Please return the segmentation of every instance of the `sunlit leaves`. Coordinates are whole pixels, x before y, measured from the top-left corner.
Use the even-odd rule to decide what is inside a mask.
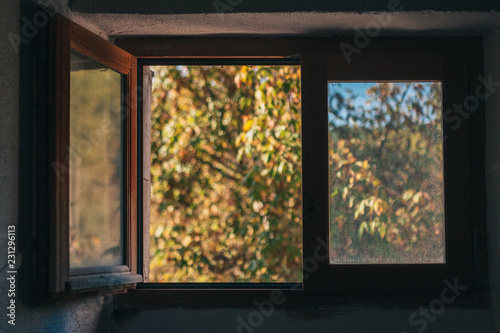
[[[162,225],[162,232],[151,234],[151,279],[157,281],[200,282],[244,282],[301,281],[301,252],[302,254],[300,212],[301,161],[300,134],[300,72],[298,67],[227,66],[221,67],[154,67],[156,75],[153,83],[152,120],[152,190],[151,217],[152,231]]]

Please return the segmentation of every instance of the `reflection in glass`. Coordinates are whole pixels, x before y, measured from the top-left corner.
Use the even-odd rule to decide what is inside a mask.
[[[329,126],[330,250],[330,264],[398,264],[445,263],[442,151],[441,100],[441,83],[436,82],[414,83],[328,83]]]
[[[123,175],[122,160],[123,156],[121,116],[121,105],[124,76],[72,50],[71,55],[70,94],[70,145],[68,149],[70,160],[70,268],[116,265],[123,263],[122,246],[122,225]]]
[[[155,72],[152,91],[151,172],[152,181],[150,245],[150,280],[161,282],[302,282],[301,161],[300,128],[300,66],[190,66],[158,66],[151,69]]]

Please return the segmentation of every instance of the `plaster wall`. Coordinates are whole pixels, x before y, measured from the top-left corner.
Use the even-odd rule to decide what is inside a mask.
[[[93,25],[98,26],[110,36],[129,36],[133,35],[150,36],[158,35],[185,36],[253,36],[257,35],[276,36],[336,36],[340,35],[353,36],[357,33],[356,28],[363,31],[370,30],[369,36],[375,37],[380,35],[389,36],[443,36],[480,35],[487,31],[500,27],[500,12],[440,12],[436,11],[412,12],[395,10],[382,12],[362,12],[336,13],[312,12],[266,13],[245,13],[235,12],[224,14],[218,14],[213,11],[200,14],[121,14],[79,13],[80,17]],[[404,7],[395,7],[399,9]]]
[[[500,4],[500,0],[479,0],[475,1],[465,0],[442,0],[438,1],[426,0],[413,1],[409,0],[358,0],[342,1],[320,0],[297,1],[281,0],[235,0],[185,1],[151,0],[136,1],[132,0],[74,0],[69,4],[74,11],[93,13],[129,13],[152,14],[188,14],[211,13],[216,11],[228,13],[238,12],[243,13],[277,13],[310,12],[339,13],[337,12],[374,12],[386,10],[388,3],[400,3],[406,11],[412,12],[417,11],[486,11],[498,9]]]
[[[26,1],[3,1],[0,10],[0,113],[0,236],[0,332],[108,332],[109,325],[104,318],[109,318],[110,305],[102,297],[98,298],[40,306],[35,305],[34,290],[37,280],[34,274],[34,263],[35,255],[33,245],[34,230],[33,173],[34,116],[36,109],[33,100],[32,70],[33,64],[29,53],[33,51],[34,39],[28,38],[17,47],[17,43],[11,41],[17,36],[22,36],[23,19],[32,20],[33,6]],[[7,271],[7,225],[14,225],[16,229],[16,268],[18,273],[16,277],[16,315],[15,326],[8,324],[7,307],[9,301],[7,294],[9,287],[6,279],[9,275]]]

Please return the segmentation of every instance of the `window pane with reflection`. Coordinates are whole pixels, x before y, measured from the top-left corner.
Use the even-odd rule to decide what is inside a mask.
[[[373,83],[339,83],[329,82],[328,88],[329,152],[329,180],[330,264],[401,264],[445,263],[444,230],[444,208],[442,154],[441,82]]]
[[[70,94],[70,145],[68,149],[70,160],[70,268],[76,268],[123,264],[122,234],[123,180],[123,148],[122,109],[121,105],[125,76],[110,69],[72,50],[71,55]]]

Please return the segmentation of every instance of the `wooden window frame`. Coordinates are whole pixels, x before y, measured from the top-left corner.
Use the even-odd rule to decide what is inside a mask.
[[[140,254],[142,258],[142,273],[145,282],[138,287],[144,289],[215,289],[244,289],[252,290],[264,288],[273,288],[286,289],[297,288],[298,283],[242,283],[238,282],[220,283],[216,282],[208,283],[187,283],[165,282],[149,282],[149,258],[150,234],[149,230],[151,179],[151,99],[151,82],[152,76],[149,66],[234,66],[252,65],[259,66],[300,66],[300,61],[298,57],[237,57],[233,58],[215,57],[200,57],[192,58],[174,57],[170,58],[164,57],[138,59],[138,72],[142,74],[142,80],[140,77],[137,85],[144,88],[139,90],[138,98],[141,102],[137,105],[143,126],[139,125],[142,150],[141,155],[142,167],[138,169],[142,170],[142,190],[139,194],[142,203],[140,215],[142,217],[141,226],[143,235],[140,240]]]
[[[473,93],[482,72],[482,44],[479,38],[378,38],[360,53],[351,54],[352,62],[348,63],[339,47],[342,42],[353,43],[349,38],[268,38],[130,37],[115,39],[115,44],[138,57],[139,62],[153,59],[232,58],[295,57],[300,56],[302,97],[303,220],[304,258],[313,258],[318,252],[318,247],[324,247],[318,239],[328,240],[328,173],[327,82],[334,80],[363,81],[403,81],[434,80],[443,82],[443,113]],[[454,305],[488,306],[484,170],[484,103],[480,102],[480,107],[473,117],[464,118],[460,127],[456,131],[445,121],[443,131],[448,137],[443,146],[444,158],[446,253],[446,263],[434,265],[330,265],[328,260],[318,262],[318,268],[312,272],[299,288],[285,285],[263,284],[240,285],[236,284],[179,284],[141,283],[136,290],[120,297],[122,306],[144,305],[165,292],[165,298],[175,298],[178,305],[179,297],[191,299],[181,304],[189,307],[251,304],[251,300],[269,299],[269,290],[282,289],[294,306],[305,301],[316,303],[349,302],[354,299],[380,300],[384,304],[403,304],[398,295],[409,295],[409,299],[427,302],[445,287],[444,280],[457,281],[468,286],[467,295]],[[159,296],[147,306],[175,306],[172,302]],[[335,300],[324,300],[323,295],[336,295]],[[225,299],[213,302],[213,297]]]
[[[352,292],[401,292],[429,290],[438,291],[444,288],[443,280],[460,281],[460,284],[469,286],[473,281],[471,274],[473,261],[464,260],[472,254],[472,228],[471,217],[473,213],[472,198],[468,195],[473,192],[470,182],[471,166],[466,163],[472,160],[470,149],[462,149],[460,155],[452,152],[457,147],[470,147],[468,141],[471,137],[471,123],[464,122],[454,130],[451,122],[443,121],[443,137],[448,137],[443,143],[444,208],[445,222],[445,264],[371,264],[331,265],[328,260],[320,261],[316,272],[310,275],[311,283],[305,287],[313,291],[330,291],[339,293]],[[465,71],[457,71],[456,68],[468,68],[462,54],[450,56],[445,54],[432,52],[422,54],[409,52],[391,53],[364,53],[359,55],[346,66],[346,60],[343,54],[317,54],[312,59],[311,71],[315,73],[314,90],[320,91],[312,102],[327,100],[327,82],[396,82],[400,81],[407,82],[436,81],[442,82],[443,91],[442,114],[469,95],[469,73]],[[316,159],[321,168],[322,179],[328,179],[328,171],[324,169],[328,162],[328,140],[323,137],[328,131],[327,106],[323,103],[317,103],[316,107],[322,111],[316,120],[315,128],[322,126],[322,138],[316,142],[316,146],[321,153]],[[321,200],[309,208],[314,212],[310,219],[329,220],[328,200]],[[308,239],[328,239],[329,225],[313,223]],[[315,249],[321,244],[316,241],[305,243],[304,257],[313,257]],[[310,189],[311,193],[328,193],[328,181],[318,183]],[[455,62],[456,66],[443,66]]]

